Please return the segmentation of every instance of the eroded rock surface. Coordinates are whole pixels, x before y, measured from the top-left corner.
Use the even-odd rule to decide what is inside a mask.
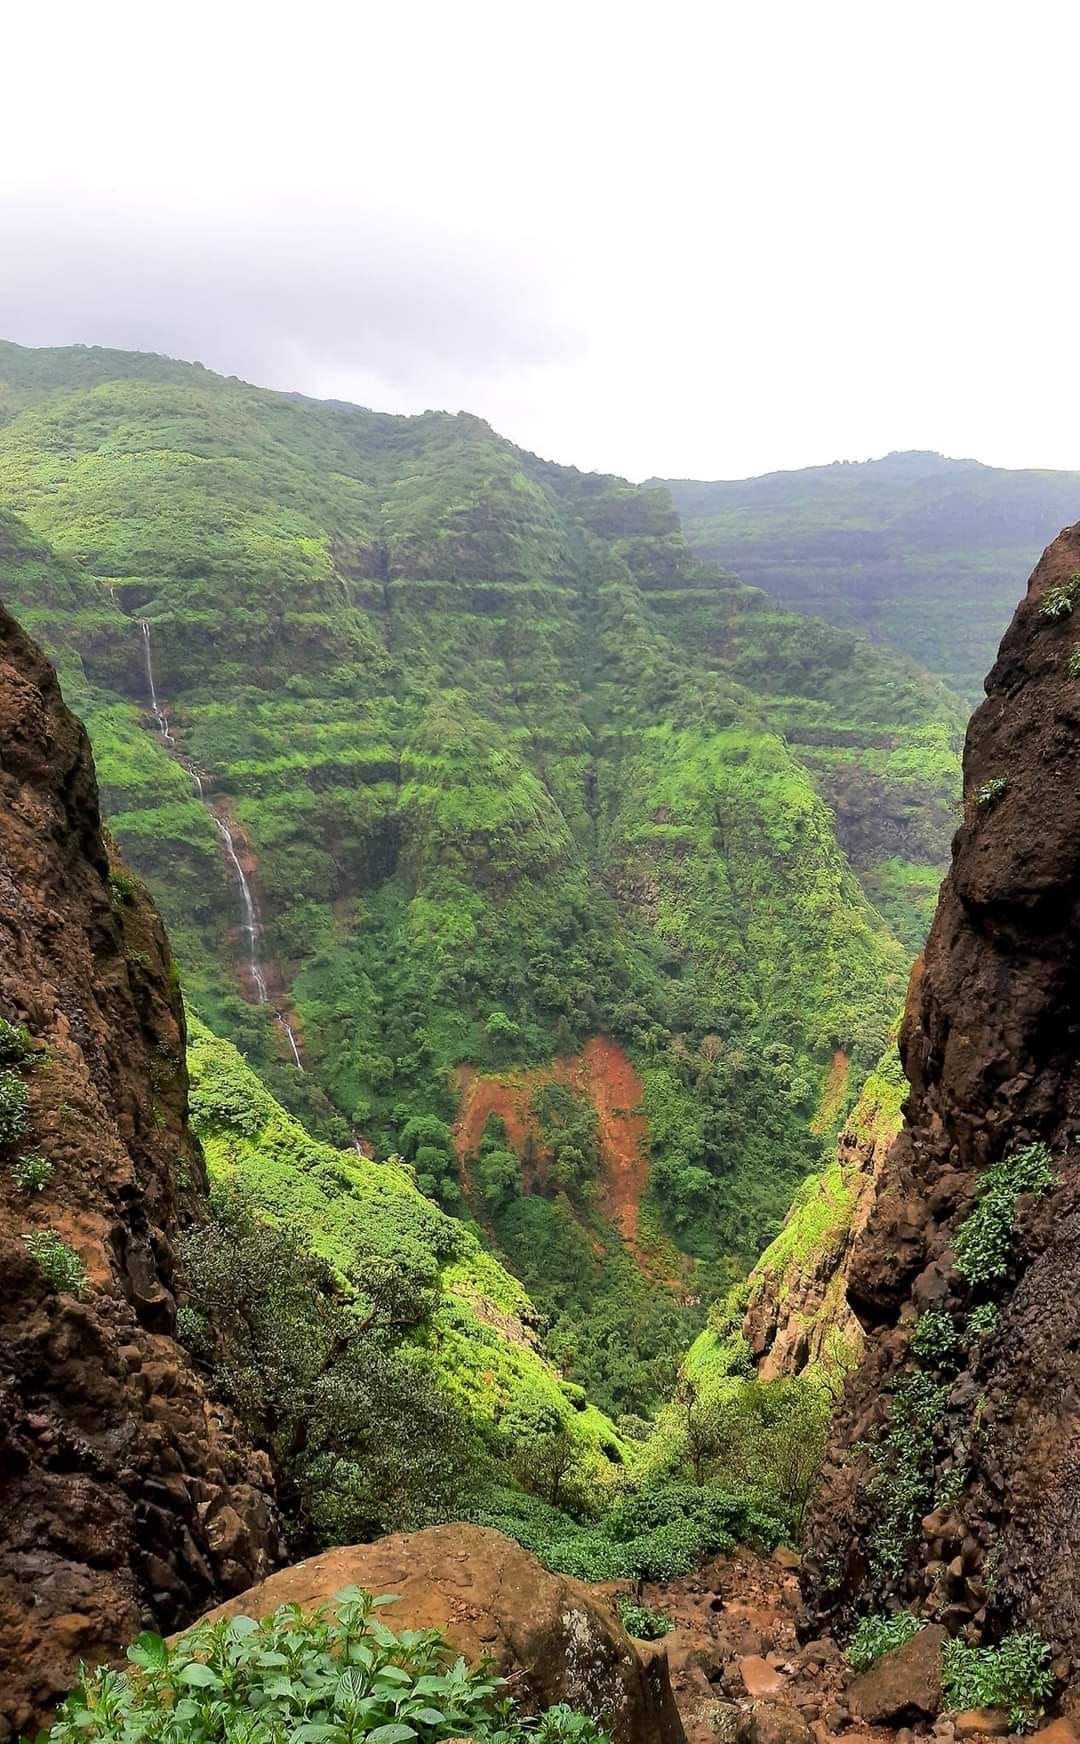
[[[1048,1639],[1071,1700],[1080,1679],[1080,1148],[1080,679],[1073,672],[1080,616],[1080,527],[1073,527],[1046,550],[1008,631],[966,740],[964,816],[920,971],[912,978],[901,1048],[910,1086],[907,1127],[889,1153],[871,1213],[851,1259],[847,1298],[869,1334],[866,1359],[839,1415],[825,1478],[812,1509],[805,1572],[812,1624],[832,1620],[887,1585],[950,1628],[993,1638],[1013,1626],[1032,1626]],[[965,1353],[934,1428],[934,1474],[927,1474],[925,1512],[904,1549],[905,1573],[886,1579],[873,1561],[881,1498],[868,1493],[868,1445],[879,1439],[895,1382],[914,1368],[909,1338],[916,1314],[935,1306],[963,1324],[972,1300],[953,1263],[953,1241],[987,1167],[1033,1140],[1049,1146],[1057,1183],[1044,1198],[1020,1200],[1007,1275],[993,1288],[1001,1311],[996,1329]]]
[[[269,1466],[240,1439],[226,1414],[210,1404],[175,1338],[173,1242],[182,1220],[199,1214],[205,1178],[198,1148],[187,1129],[183,1012],[161,921],[140,888],[122,875],[113,882],[100,828],[94,771],[85,732],[63,704],[55,675],[38,650],[0,607],[0,1017],[29,1028],[34,1053],[16,1072],[29,1094],[28,1126],[0,1151],[0,1736],[34,1726],[71,1684],[79,1661],[114,1656],[146,1625],[174,1627],[270,1569],[278,1547]],[[80,1256],[88,1278],[81,1295],[58,1292],[46,1280],[22,1238],[49,1230]],[[21,1155],[41,1156],[51,1171],[41,1191],[19,1187],[13,1169]]]

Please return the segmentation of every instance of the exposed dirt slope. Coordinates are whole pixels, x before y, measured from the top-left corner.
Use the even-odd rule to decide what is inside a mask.
[[[987,682],[987,698],[971,721],[965,755],[965,815],[926,950],[924,972],[912,978],[901,1048],[911,1088],[907,1127],[890,1150],[875,1204],[852,1257],[847,1297],[870,1334],[867,1356],[838,1421],[827,1472],[811,1517],[807,1583],[812,1612],[819,1620],[892,1587],[951,1627],[993,1636],[1018,1623],[1033,1626],[1048,1638],[1074,1707],[1080,1682],[1080,1156],[1075,1135],[1080,1131],[1080,678],[1071,673],[1080,622],[1080,526],[1060,535],[1037,566]],[[868,1490],[868,1442],[879,1440],[896,1381],[914,1370],[909,1334],[917,1311],[944,1308],[962,1329],[972,1304],[989,1296],[1001,1306],[996,1331],[969,1345],[932,1428],[934,1471],[922,1466],[903,1576],[889,1579],[874,1570],[882,1498]],[[1034,1140],[1049,1147],[1056,1183],[1044,1197],[1019,1200],[1006,1276],[972,1296],[954,1265],[953,1241],[987,1167]],[[951,1469],[959,1500],[940,1502],[942,1480]]]
[[[626,1244],[647,1272],[655,1269],[657,1256],[639,1238],[639,1209],[648,1181],[648,1124],[641,1110],[643,1087],[636,1070],[622,1048],[608,1036],[597,1036],[588,1041],[580,1054],[560,1056],[548,1066],[494,1076],[476,1074],[465,1068],[459,1075],[461,1104],[454,1137],[467,1189],[467,1157],[477,1149],[488,1117],[494,1113],[504,1121],[510,1146],[519,1156],[528,1153],[533,1159],[529,1187],[543,1189],[546,1162],[543,1138],[529,1105],[537,1089],[546,1082],[559,1082],[588,1099],[596,1110],[599,1126],[602,1175],[599,1209],[617,1228]]]
[[[239,1441],[224,1414],[209,1405],[174,1337],[173,1244],[181,1220],[199,1212],[204,1181],[201,1155],[187,1128],[183,1014],[161,921],[135,881],[121,874],[111,884],[88,740],[62,700],[55,676],[38,650],[0,607],[0,1016],[29,1029],[34,1051],[14,1069],[29,1098],[27,1126],[0,1150],[0,1737],[31,1726],[71,1684],[78,1660],[116,1654],[147,1623],[173,1626],[267,1571],[277,1551],[268,1464]],[[82,1258],[88,1281],[81,1293],[60,1293],[49,1284],[22,1238],[51,1230]],[[28,1155],[42,1158],[51,1171],[40,1192],[19,1186],[13,1170]]]

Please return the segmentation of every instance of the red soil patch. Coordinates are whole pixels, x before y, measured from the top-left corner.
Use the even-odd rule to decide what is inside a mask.
[[[531,1149],[535,1160],[527,1174],[527,1189],[542,1187],[545,1160],[542,1139],[529,1109],[537,1087],[555,1081],[589,1098],[598,1116],[602,1173],[600,1208],[646,1270],[650,1262],[638,1245],[638,1208],[648,1180],[648,1125],[639,1108],[644,1093],[640,1078],[624,1051],[611,1039],[601,1035],[588,1041],[581,1054],[557,1057],[549,1066],[511,1072],[498,1076],[479,1075],[472,1066],[463,1066],[458,1073],[461,1101],[454,1139],[465,1189],[468,1193],[467,1157],[477,1150],[488,1116],[495,1113],[505,1123],[509,1146],[521,1156]]]

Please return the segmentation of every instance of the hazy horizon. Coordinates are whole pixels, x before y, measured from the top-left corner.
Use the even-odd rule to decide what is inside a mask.
[[[1080,45],[1080,18],[1035,3],[1017,34],[1008,15],[967,4],[866,7],[851,0],[709,9],[680,0],[655,16],[598,3],[511,10],[480,0],[450,10],[414,0],[385,15],[313,3],[286,35],[264,9],[194,2],[180,21],[121,0],[91,16],[64,0],[47,15],[9,20],[9,65],[25,69],[7,94],[0,171],[0,332],[23,345],[94,343],[184,356],[266,386],[408,413],[434,406],[477,413],[519,445],[567,463],[629,476],[732,479],[920,448],[1011,467],[1080,469],[1080,437],[1059,384],[1072,333],[1070,49]]]

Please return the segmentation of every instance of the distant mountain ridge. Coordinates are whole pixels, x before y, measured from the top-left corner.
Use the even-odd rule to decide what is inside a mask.
[[[859,630],[912,656],[968,698],[976,701],[1027,574],[1044,546],[1080,514],[1080,472],[1004,469],[926,451],[898,451],[875,461],[843,462],[733,481],[651,480],[669,489],[692,548],[703,557],[725,565],[790,608]]]

